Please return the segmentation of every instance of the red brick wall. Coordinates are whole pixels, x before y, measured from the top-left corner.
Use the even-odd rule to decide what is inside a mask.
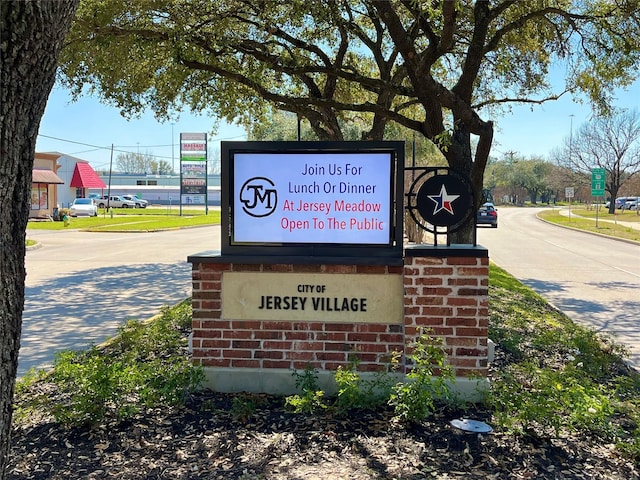
[[[454,366],[457,376],[486,376],[488,349],[487,345],[488,259],[472,257],[433,258],[429,257],[407,257],[404,267],[343,265],[247,264],[193,262],[193,359],[196,364],[208,367],[303,369],[308,366],[321,370],[335,371],[338,366],[347,366],[354,355],[358,358],[360,371],[376,370],[386,363],[394,351],[402,351],[413,342],[421,327],[427,328],[443,339],[450,363]],[[222,277],[224,271],[245,272],[337,273],[400,274],[404,271],[405,303],[404,324],[384,324],[240,320],[222,318]]]
[[[487,341],[488,329],[488,258],[464,257],[407,257],[405,261],[405,274],[404,278],[405,292],[405,332],[407,345],[413,342],[422,328],[430,330],[433,334],[442,338],[449,362],[455,368],[456,376],[461,377],[475,376],[486,377],[487,371],[488,347]]]

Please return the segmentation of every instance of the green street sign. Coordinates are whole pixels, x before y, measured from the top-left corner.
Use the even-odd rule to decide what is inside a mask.
[[[605,169],[601,168],[593,168],[592,171],[591,191],[591,195],[595,197],[605,197]]]

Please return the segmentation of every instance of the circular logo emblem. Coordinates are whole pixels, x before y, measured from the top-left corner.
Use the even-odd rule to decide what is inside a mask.
[[[269,179],[265,177],[253,177],[245,182],[240,191],[239,195],[239,199],[242,204],[243,211],[248,215],[255,217],[265,217],[270,215],[275,211],[277,204],[277,191],[273,182]]]
[[[456,225],[465,220],[469,213],[472,200],[470,189],[462,180],[454,176],[448,175],[435,175],[424,182],[419,188],[416,199],[416,207],[421,216],[429,223],[436,226],[444,226],[448,227]]]

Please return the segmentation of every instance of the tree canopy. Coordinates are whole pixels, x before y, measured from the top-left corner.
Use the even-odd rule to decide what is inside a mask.
[[[116,158],[116,166],[119,172],[126,173],[165,175],[174,174],[171,162],[166,160],[156,158],[150,153],[141,154],[139,153],[127,152],[125,153],[120,153]]]
[[[526,191],[531,203],[537,204],[539,196],[542,201],[548,201],[551,193],[558,189],[553,180],[559,176],[558,168],[554,164],[539,158],[527,158],[516,156],[514,152],[510,152],[509,156],[500,161],[491,162],[487,169],[489,177],[485,183],[489,190],[501,187],[508,189],[513,200],[519,190]],[[517,202],[522,202],[525,198],[519,198]]]
[[[62,79],[78,95],[89,85],[104,101],[118,106],[125,115],[136,115],[150,107],[159,118],[169,118],[183,107],[247,125],[262,120],[271,107],[288,111],[307,121],[319,139],[343,140],[349,119],[363,119],[368,123],[363,139],[382,140],[387,125],[395,122],[428,138],[438,146],[451,166],[469,175],[479,195],[493,137],[492,115],[512,103],[541,103],[569,93],[586,98],[598,110],[607,111],[614,88],[630,84],[636,75],[640,49],[640,0],[597,0],[577,1],[457,0],[433,2],[410,0],[228,0],[224,2],[205,0],[176,1],[83,0],[65,51],[62,66]],[[565,84],[557,91],[552,90],[549,74],[552,65],[562,63],[566,69]]]

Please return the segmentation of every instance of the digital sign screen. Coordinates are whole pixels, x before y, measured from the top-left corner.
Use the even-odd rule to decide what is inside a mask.
[[[404,142],[222,142],[222,159],[223,225],[228,242],[223,241],[223,247],[248,246],[290,247],[294,253],[318,253],[317,248],[326,247],[331,255],[336,253],[335,247],[345,248],[359,246],[387,249],[396,249],[398,241],[398,226],[402,229],[402,200],[401,171],[404,159]],[[399,207],[395,204],[400,196]]]

